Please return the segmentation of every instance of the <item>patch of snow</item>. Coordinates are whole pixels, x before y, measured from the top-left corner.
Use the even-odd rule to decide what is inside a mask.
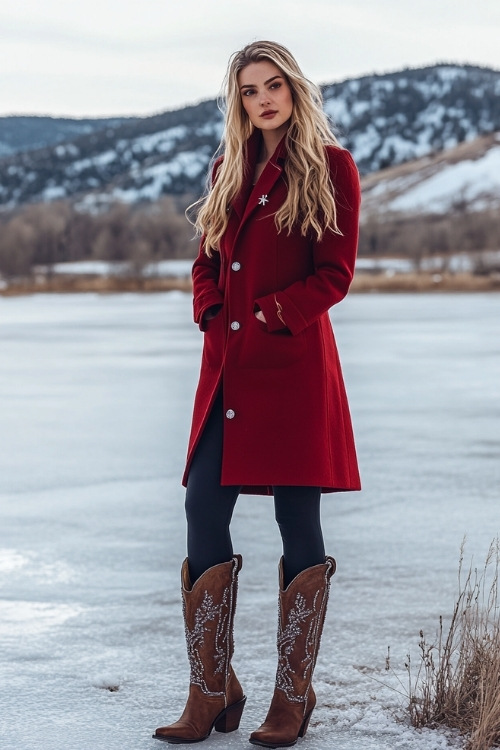
[[[356,138],[353,149],[353,155],[355,160],[361,160],[370,157],[377,148],[381,147],[383,140],[379,131],[370,122],[363,134],[361,134]]]
[[[92,167],[101,167],[106,166],[117,159],[117,153],[113,148],[90,158],[85,158],[74,162],[68,165],[68,172],[73,175],[81,172]]]
[[[79,150],[77,146],[71,143],[66,144],[59,144],[54,148],[54,152],[59,158],[63,158],[67,156],[71,157],[75,157],[79,155]]]
[[[52,185],[45,188],[42,193],[42,199],[45,201],[50,201],[55,200],[66,197],[66,190],[61,186]]]
[[[436,73],[441,80],[445,82],[452,82],[459,78],[465,78],[467,75],[467,71],[463,68],[456,66],[451,65],[449,66],[441,67],[437,68]]]
[[[172,149],[175,144],[187,135],[188,131],[187,126],[181,126],[173,127],[159,132],[138,137],[132,141],[131,146],[134,153],[143,152],[150,152],[156,150],[167,153]]]
[[[490,148],[484,156],[475,160],[467,160],[443,167],[440,171],[393,200],[389,205],[390,209],[396,211],[422,211],[441,212],[451,206],[454,201],[462,198],[470,202],[481,198],[483,193],[496,195],[500,203],[500,147]]]
[[[198,151],[194,152],[184,152],[179,154],[176,159],[177,164],[175,166],[176,171],[172,171],[172,174],[177,174],[184,173],[193,178],[198,176],[206,171],[208,162],[210,155],[205,148],[201,153]],[[175,162],[171,162],[172,166]]]
[[[359,117],[372,109],[376,109],[376,103],[373,101],[359,100],[352,103],[351,108],[352,115],[355,117]]]
[[[419,112],[416,119],[416,123],[423,123],[428,127],[432,126],[437,127],[441,127],[443,119],[447,112],[444,106],[439,102],[433,102],[423,111]]]
[[[222,137],[224,125],[222,117],[219,120],[206,122],[204,125],[199,127],[196,131],[197,135],[214,135],[219,141]]]
[[[409,141],[398,134],[392,134],[386,136],[382,141],[381,147],[378,151],[377,156],[378,160],[390,159],[390,163],[397,163],[423,155],[428,152],[429,148],[428,143],[417,145]]]
[[[348,128],[352,120],[352,114],[345,99],[338,97],[340,98],[332,98],[324,101],[324,111],[333,121],[335,125],[339,126],[344,130]]]
[[[374,83],[375,88],[389,93],[393,93],[395,86],[394,81],[389,79],[387,80],[376,80]]]
[[[111,163],[116,160],[117,155],[115,149],[111,149],[107,151],[92,158],[93,163],[98,166],[105,166]]]
[[[197,177],[206,172],[209,163],[210,157],[206,149],[178,153],[171,161],[161,162],[146,168],[134,170],[132,174],[138,180],[147,182],[137,187],[125,188],[115,188],[112,193],[116,198],[128,203],[132,203],[141,200],[157,200],[173,182],[176,177],[186,175],[191,178]]]
[[[55,263],[51,268],[52,273],[60,275],[74,275],[107,276],[122,275],[128,268],[128,263],[117,261],[104,261],[94,260],[92,261],[82,261]],[[160,261],[156,263],[147,264],[143,270],[143,276],[154,276],[180,278],[190,276],[193,263],[192,259],[172,259]],[[47,273],[47,266],[35,266],[35,273]],[[2,558],[0,549],[0,569],[2,564]]]
[[[366,272],[367,271],[390,271],[396,273],[407,273],[413,270],[414,266],[411,260],[402,258],[384,258],[374,259],[362,257],[358,257],[356,260],[356,271]]]
[[[143,271],[143,276],[154,276],[180,278],[190,277],[191,275],[193,260],[173,259],[171,260],[164,260],[157,263],[148,264]]]
[[[51,269],[53,273],[64,275],[91,275],[106,276],[121,273],[127,267],[127,263],[92,260],[94,261],[82,261],[58,263],[54,264]],[[38,267],[38,271],[43,271],[45,267]]]

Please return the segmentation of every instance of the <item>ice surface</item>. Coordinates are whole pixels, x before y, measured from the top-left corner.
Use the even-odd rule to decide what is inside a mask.
[[[0,297],[0,747],[4,750],[159,750],[151,731],[180,714],[187,688],[187,664],[180,608],[179,567],[184,554],[183,490],[180,485],[202,337],[191,319],[191,298],[180,293],[153,295]],[[315,682],[319,701],[307,737],[296,746],[312,750],[435,750],[461,746],[459,739],[438,731],[415,732],[404,719],[404,699],[396,691],[408,650],[417,658],[419,628],[433,638],[440,613],[446,617],[453,607],[459,544],[467,532],[467,554],[480,562],[499,526],[500,446],[500,295],[352,296],[332,312],[352,408],[364,487],[361,493],[330,495],[323,500],[323,520],[327,546],[338,562]],[[249,698],[238,733],[212,735],[203,748],[246,748],[248,734],[265,717],[275,672],[276,572],[280,549],[271,498],[243,496],[237,505],[233,525],[234,549],[243,554],[234,663]],[[383,671],[388,644],[395,673]]]

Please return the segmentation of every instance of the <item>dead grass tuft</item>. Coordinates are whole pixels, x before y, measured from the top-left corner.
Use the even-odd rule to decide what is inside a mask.
[[[485,750],[500,745],[500,620],[498,590],[500,548],[498,537],[491,545],[482,570],[470,568],[465,576],[463,568],[464,543],[462,544],[459,568],[459,587],[458,596],[446,636],[441,617],[437,643],[429,644],[421,630],[419,646],[420,652],[416,675],[409,656],[407,660],[409,709],[411,722],[415,727],[433,727],[444,725],[467,736],[467,750]]]

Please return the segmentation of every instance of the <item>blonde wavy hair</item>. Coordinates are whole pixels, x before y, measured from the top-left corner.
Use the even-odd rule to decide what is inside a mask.
[[[269,61],[277,67],[290,86],[293,102],[293,109],[286,137],[287,155],[284,167],[288,188],[287,198],[275,215],[275,223],[278,231],[286,230],[290,233],[294,225],[299,225],[302,236],[312,231],[319,241],[327,230],[340,234],[336,219],[334,193],[324,146],[328,144],[341,147],[330,128],[322,106],[322,96],[318,87],[306,79],[291,53],[283,46],[271,41],[259,41],[250,44],[231,56],[224,81],[225,125],[222,140],[214,158],[223,153],[223,158],[218,165],[207,189],[207,194],[188,209],[197,208],[198,212],[194,225],[198,234],[203,235],[205,252],[210,256],[213,250],[217,251],[228,222],[228,207],[243,185],[247,140],[255,129],[243,107],[238,82],[238,73],[250,63]]]

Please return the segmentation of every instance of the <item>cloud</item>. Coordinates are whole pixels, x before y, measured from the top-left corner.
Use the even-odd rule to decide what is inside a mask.
[[[444,60],[480,63],[500,68],[498,37],[500,5],[496,0],[439,0],[380,0],[375,4],[370,0],[254,0],[246,6],[232,0],[182,0],[89,0],[84,4],[58,0],[3,1],[0,19],[3,65],[2,111],[32,112],[37,111],[85,115],[153,112],[217,95],[230,54],[252,40],[265,38],[278,40],[293,51],[307,76],[317,82],[330,82],[352,76],[426,64]]]

